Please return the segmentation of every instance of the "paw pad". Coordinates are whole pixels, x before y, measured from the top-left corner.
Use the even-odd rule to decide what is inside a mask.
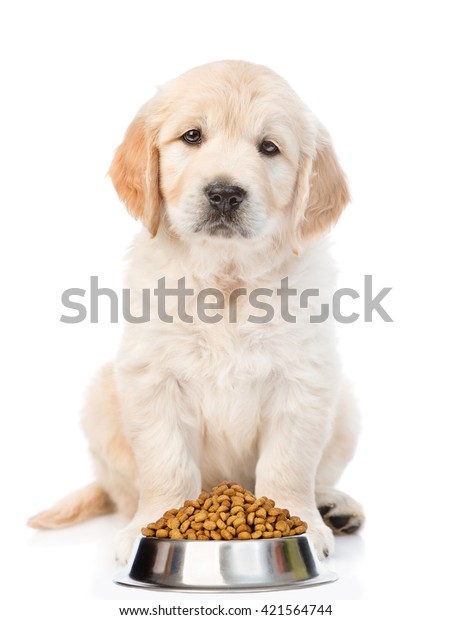
[[[333,514],[332,511],[336,508],[333,504],[329,506],[324,506],[319,508],[319,511],[322,516],[325,523],[327,525],[331,528],[335,535],[351,534],[357,531],[362,526],[362,519],[355,514]]]

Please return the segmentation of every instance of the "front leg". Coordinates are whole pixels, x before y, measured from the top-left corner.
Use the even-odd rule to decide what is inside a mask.
[[[146,370],[146,376],[132,377],[121,377],[119,382],[120,388],[125,432],[129,440],[137,463],[139,483],[139,499],[137,511],[130,524],[118,534],[116,542],[116,557],[122,564],[127,561],[136,538],[147,523],[159,519],[168,509],[181,507],[185,499],[198,496],[201,490],[201,477],[199,465],[200,443],[200,434],[193,405],[197,400],[189,397],[181,385],[174,376],[160,377],[153,381]]]
[[[328,391],[320,398],[315,397],[312,391],[294,382],[286,382],[277,386],[270,395],[265,408],[259,447],[259,456],[256,468],[256,497],[266,496],[275,500],[277,506],[288,510],[308,523],[308,536],[319,558],[323,559],[331,553],[334,547],[334,540],[332,532],[324,523],[316,505],[315,494],[315,480],[317,468],[324,448],[328,439],[332,412]]]

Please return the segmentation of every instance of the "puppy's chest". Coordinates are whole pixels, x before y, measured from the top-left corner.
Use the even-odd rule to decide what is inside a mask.
[[[253,306],[246,295],[234,302],[230,300],[220,309],[211,310],[203,315],[193,301],[187,304],[187,315],[193,317],[191,324],[184,322],[173,307],[175,321],[169,326],[153,325],[151,329],[160,338],[168,339],[172,346],[177,346],[178,355],[168,360],[177,375],[202,380],[205,386],[212,385],[219,389],[233,391],[242,385],[253,385],[256,390],[259,383],[266,382],[279,371],[301,361],[300,351],[304,349],[307,354],[309,349],[300,344],[310,338],[305,325],[287,323],[280,315],[279,309],[274,307],[277,298],[271,300],[271,314],[264,315]]]
[[[203,432],[203,459],[202,465],[203,479],[208,485],[225,477],[242,480],[253,487],[254,482],[243,477],[254,471],[261,424],[266,391],[272,383],[274,370],[271,352],[260,339],[242,334],[238,330],[232,333],[225,333],[222,338],[218,338],[218,334],[212,339],[205,333],[201,339],[202,343],[198,348],[198,361],[194,362],[198,370],[198,377],[204,377],[196,386],[200,405],[199,410]]]
[[[257,329],[249,329],[249,326],[223,325],[197,325],[190,328],[181,328],[178,339],[179,356],[169,362],[176,374],[185,378],[202,382],[205,388],[211,387],[222,392],[235,392],[243,386],[253,385],[256,389],[259,384],[267,381],[274,370],[275,361],[273,339],[267,338]]]

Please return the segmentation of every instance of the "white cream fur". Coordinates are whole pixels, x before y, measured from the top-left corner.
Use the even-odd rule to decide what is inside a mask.
[[[131,212],[146,224],[131,247],[124,287],[132,289],[132,315],[141,315],[142,289],[155,289],[160,278],[166,277],[166,288],[175,288],[180,277],[196,293],[212,286],[227,296],[238,287],[271,289],[275,315],[269,323],[256,325],[246,319],[259,313],[243,295],[237,299],[237,323],[227,321],[229,308],[210,312],[224,314],[224,321],[207,325],[196,317],[196,296],[186,303],[186,311],[195,317],[192,325],[177,319],[175,298],[167,298],[166,311],[174,316],[174,323],[163,323],[157,316],[156,298],[152,297],[150,322],[126,325],[116,361],[102,369],[91,388],[83,419],[96,467],[98,486],[120,511],[133,519],[118,537],[117,558],[125,562],[141,526],[223,480],[233,480],[274,500],[308,522],[310,538],[320,558],[332,551],[333,537],[316,508],[315,489],[327,498],[355,450],[358,423],[355,402],[340,369],[333,322],[310,323],[310,314],[319,314],[321,302],[329,303],[335,286],[335,270],[324,235],[349,200],[346,182],[324,128],[282,79],[264,67],[229,60],[195,69],[167,85],[139,112],[111,168],[112,181]],[[193,231],[206,209],[203,187],[208,183],[223,177],[247,190],[243,222],[250,235],[224,238]],[[284,277],[299,293],[308,288],[320,289],[320,297],[310,299],[309,307],[301,310],[297,296],[291,299],[289,311],[297,317],[297,323],[286,322],[280,316],[278,290]],[[259,153],[255,145],[264,138],[277,142],[282,154],[267,159]],[[198,148],[184,144],[179,137],[191,128],[201,128],[206,139]],[[46,511],[29,521],[35,527],[58,527]]]

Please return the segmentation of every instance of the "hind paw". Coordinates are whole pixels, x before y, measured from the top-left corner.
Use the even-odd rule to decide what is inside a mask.
[[[353,534],[363,525],[365,519],[363,510],[360,504],[355,500],[346,494],[335,489],[328,488],[320,490],[316,492],[316,500],[318,509],[326,525],[329,526],[335,535]]]

